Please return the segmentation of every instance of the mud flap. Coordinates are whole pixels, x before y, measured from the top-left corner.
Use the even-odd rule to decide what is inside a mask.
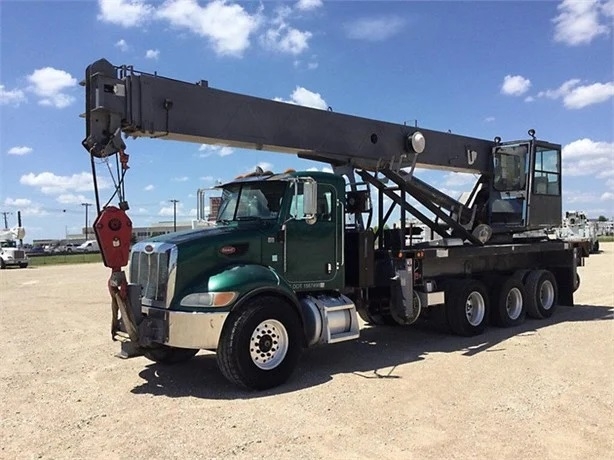
[[[419,302],[417,306],[414,300],[413,283],[412,260],[407,258],[406,264],[406,268],[402,269],[395,269],[395,275],[391,280],[391,299],[390,312],[395,321],[399,324],[403,325],[407,325],[411,324],[417,320],[420,313]]]

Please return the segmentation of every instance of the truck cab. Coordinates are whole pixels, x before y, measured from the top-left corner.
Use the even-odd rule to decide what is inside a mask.
[[[227,317],[265,299],[279,311],[268,319],[288,336],[286,345],[290,347],[355,338],[358,334],[358,317],[353,303],[339,292],[344,287],[344,179],[330,173],[293,171],[282,174],[253,174],[222,186],[222,201],[215,226],[159,236],[135,244],[132,248],[128,279],[138,292],[138,302],[141,339],[153,346],[148,352],[154,360],[159,360],[160,346],[187,349],[217,349]],[[299,332],[294,331],[275,314],[294,317]]]

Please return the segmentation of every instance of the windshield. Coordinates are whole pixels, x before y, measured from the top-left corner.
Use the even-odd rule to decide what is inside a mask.
[[[5,241],[1,241],[0,243],[0,247],[5,248],[16,248],[16,242],[11,240],[7,240]]]
[[[286,186],[286,182],[254,182],[256,183],[234,184],[228,185],[223,189],[222,200],[217,220],[222,221],[244,220],[257,219],[276,219],[280,213],[281,203]]]
[[[493,185],[496,191],[520,191],[525,189],[528,164],[526,158],[528,151],[528,144],[521,144],[513,146],[498,147],[493,155],[494,165],[494,180]]]

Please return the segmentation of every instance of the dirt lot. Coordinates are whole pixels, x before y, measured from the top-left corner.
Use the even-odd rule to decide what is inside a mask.
[[[153,364],[142,357],[124,360],[113,357],[119,346],[109,340],[110,311],[106,288],[107,269],[98,264],[43,267],[0,272],[0,363],[0,458],[267,458],[395,458],[412,459],[473,458],[606,459],[614,456],[614,333],[612,317],[614,302],[614,243],[609,243],[581,269],[582,283],[574,307],[561,307],[550,321],[529,320],[516,329],[490,329],[479,338],[460,338],[439,334],[424,326],[407,328],[365,328],[361,340],[307,351],[291,381],[282,387],[262,393],[243,392],[227,384],[216,368],[214,355],[202,352],[192,362],[173,367]]]

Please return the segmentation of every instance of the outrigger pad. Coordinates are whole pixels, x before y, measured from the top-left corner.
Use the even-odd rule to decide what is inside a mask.
[[[120,351],[115,356],[122,359],[126,359],[143,355],[142,349],[136,344],[132,342],[122,342]]]

